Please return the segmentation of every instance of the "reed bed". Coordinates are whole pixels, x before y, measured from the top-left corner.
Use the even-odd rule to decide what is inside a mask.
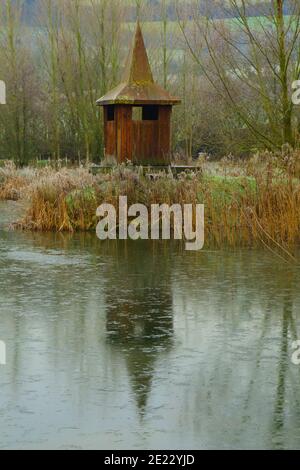
[[[243,246],[262,244],[289,256],[291,248],[300,242],[300,183],[298,171],[299,154],[283,152],[281,156],[267,153],[254,156],[250,161],[239,165],[229,158],[218,164],[218,172],[205,171],[209,165],[205,162],[202,173],[197,171],[182,174],[176,179],[170,172],[162,172],[153,180],[148,179],[139,168],[133,169],[124,165],[114,168],[107,174],[101,174],[94,176],[85,168],[55,170],[50,168],[23,171],[10,167],[0,170],[0,198],[19,198],[28,200],[28,209],[23,219],[14,226],[19,229],[45,231],[83,231],[94,230],[97,224],[96,209],[102,203],[110,203],[118,207],[119,196],[127,195],[129,204],[142,203],[149,207],[152,203],[183,204],[205,203],[205,226],[207,242],[218,245]]]
[[[16,201],[22,198],[22,194],[23,190],[27,189],[28,187],[35,178],[37,174],[37,171],[31,168],[17,169],[14,163],[10,162],[5,162],[3,166],[4,167],[0,167],[0,200],[12,200]]]

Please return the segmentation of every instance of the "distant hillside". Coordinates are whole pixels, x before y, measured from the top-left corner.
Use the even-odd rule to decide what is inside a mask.
[[[38,8],[38,4],[39,0],[25,0],[23,8],[23,21],[29,24],[32,24],[33,20],[33,19],[36,15],[36,12]],[[16,1],[17,0],[12,0],[12,2]]]
[[[203,0],[200,3],[200,13],[204,15],[208,15],[219,19],[232,18],[236,16],[235,12],[231,7],[224,8],[224,3],[219,0]],[[39,5],[40,0],[25,0],[23,14],[23,20],[28,24],[32,24],[35,20]],[[254,4],[250,4],[247,10],[247,15],[250,17],[263,15],[268,13],[270,9],[271,0],[263,0]],[[146,21],[157,21],[161,19],[161,0],[146,0],[151,7],[149,10],[148,17],[142,19]],[[128,7],[126,13],[126,21],[134,21],[136,18],[136,9],[133,4],[132,0],[128,0]],[[177,18],[175,6],[175,0],[169,0],[167,9],[168,17],[172,22]],[[286,2],[285,9],[285,14],[288,14],[292,12],[292,0]],[[184,1],[185,9],[187,12],[190,6],[192,12],[192,2]]]

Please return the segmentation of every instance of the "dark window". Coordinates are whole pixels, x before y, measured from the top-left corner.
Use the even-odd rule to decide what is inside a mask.
[[[114,121],[115,119],[115,107],[113,105],[109,105],[108,107],[107,105],[107,121]]]
[[[144,106],[143,108],[142,119],[145,120],[154,121],[159,119],[159,108],[158,106],[154,106],[148,105],[150,106]]]

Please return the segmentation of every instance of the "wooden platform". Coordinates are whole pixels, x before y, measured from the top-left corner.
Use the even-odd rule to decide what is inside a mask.
[[[128,165],[125,167],[133,170],[142,168],[144,175],[149,177],[155,179],[155,176],[162,172],[168,173],[170,170],[175,176],[185,172],[192,172],[201,173],[202,171],[201,167],[191,166],[178,165],[170,166],[142,166]],[[105,174],[109,173],[117,168],[117,166],[110,166],[94,165],[90,167],[90,172],[95,175],[101,173]]]

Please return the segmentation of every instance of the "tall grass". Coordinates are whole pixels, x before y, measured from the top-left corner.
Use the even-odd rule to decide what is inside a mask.
[[[22,196],[22,191],[34,180],[37,172],[33,169],[28,168],[24,169],[17,169],[13,162],[4,162],[4,165],[0,169],[0,200],[19,200]]]
[[[23,174],[14,168],[0,170],[0,197],[8,196],[19,197],[28,201],[28,209],[24,218],[15,225],[21,229],[47,231],[63,231],[94,230],[97,224],[96,211],[97,207],[104,202],[113,204],[117,208],[120,195],[127,195],[129,204],[142,203],[149,207],[154,203],[195,203],[205,203],[205,220],[206,240],[219,246],[226,244],[233,246],[243,246],[261,244],[286,253],[300,241],[300,182],[298,172],[298,155],[293,154],[289,155],[285,152],[282,158],[269,154],[258,155],[246,164],[242,165],[228,159],[220,163],[214,172],[208,171],[209,165],[205,162],[202,173],[196,172],[183,173],[177,179],[169,172],[162,172],[152,181],[138,168],[134,169],[124,166],[117,167],[107,174],[91,175],[87,169],[62,169],[57,171],[53,169],[29,170]]]

